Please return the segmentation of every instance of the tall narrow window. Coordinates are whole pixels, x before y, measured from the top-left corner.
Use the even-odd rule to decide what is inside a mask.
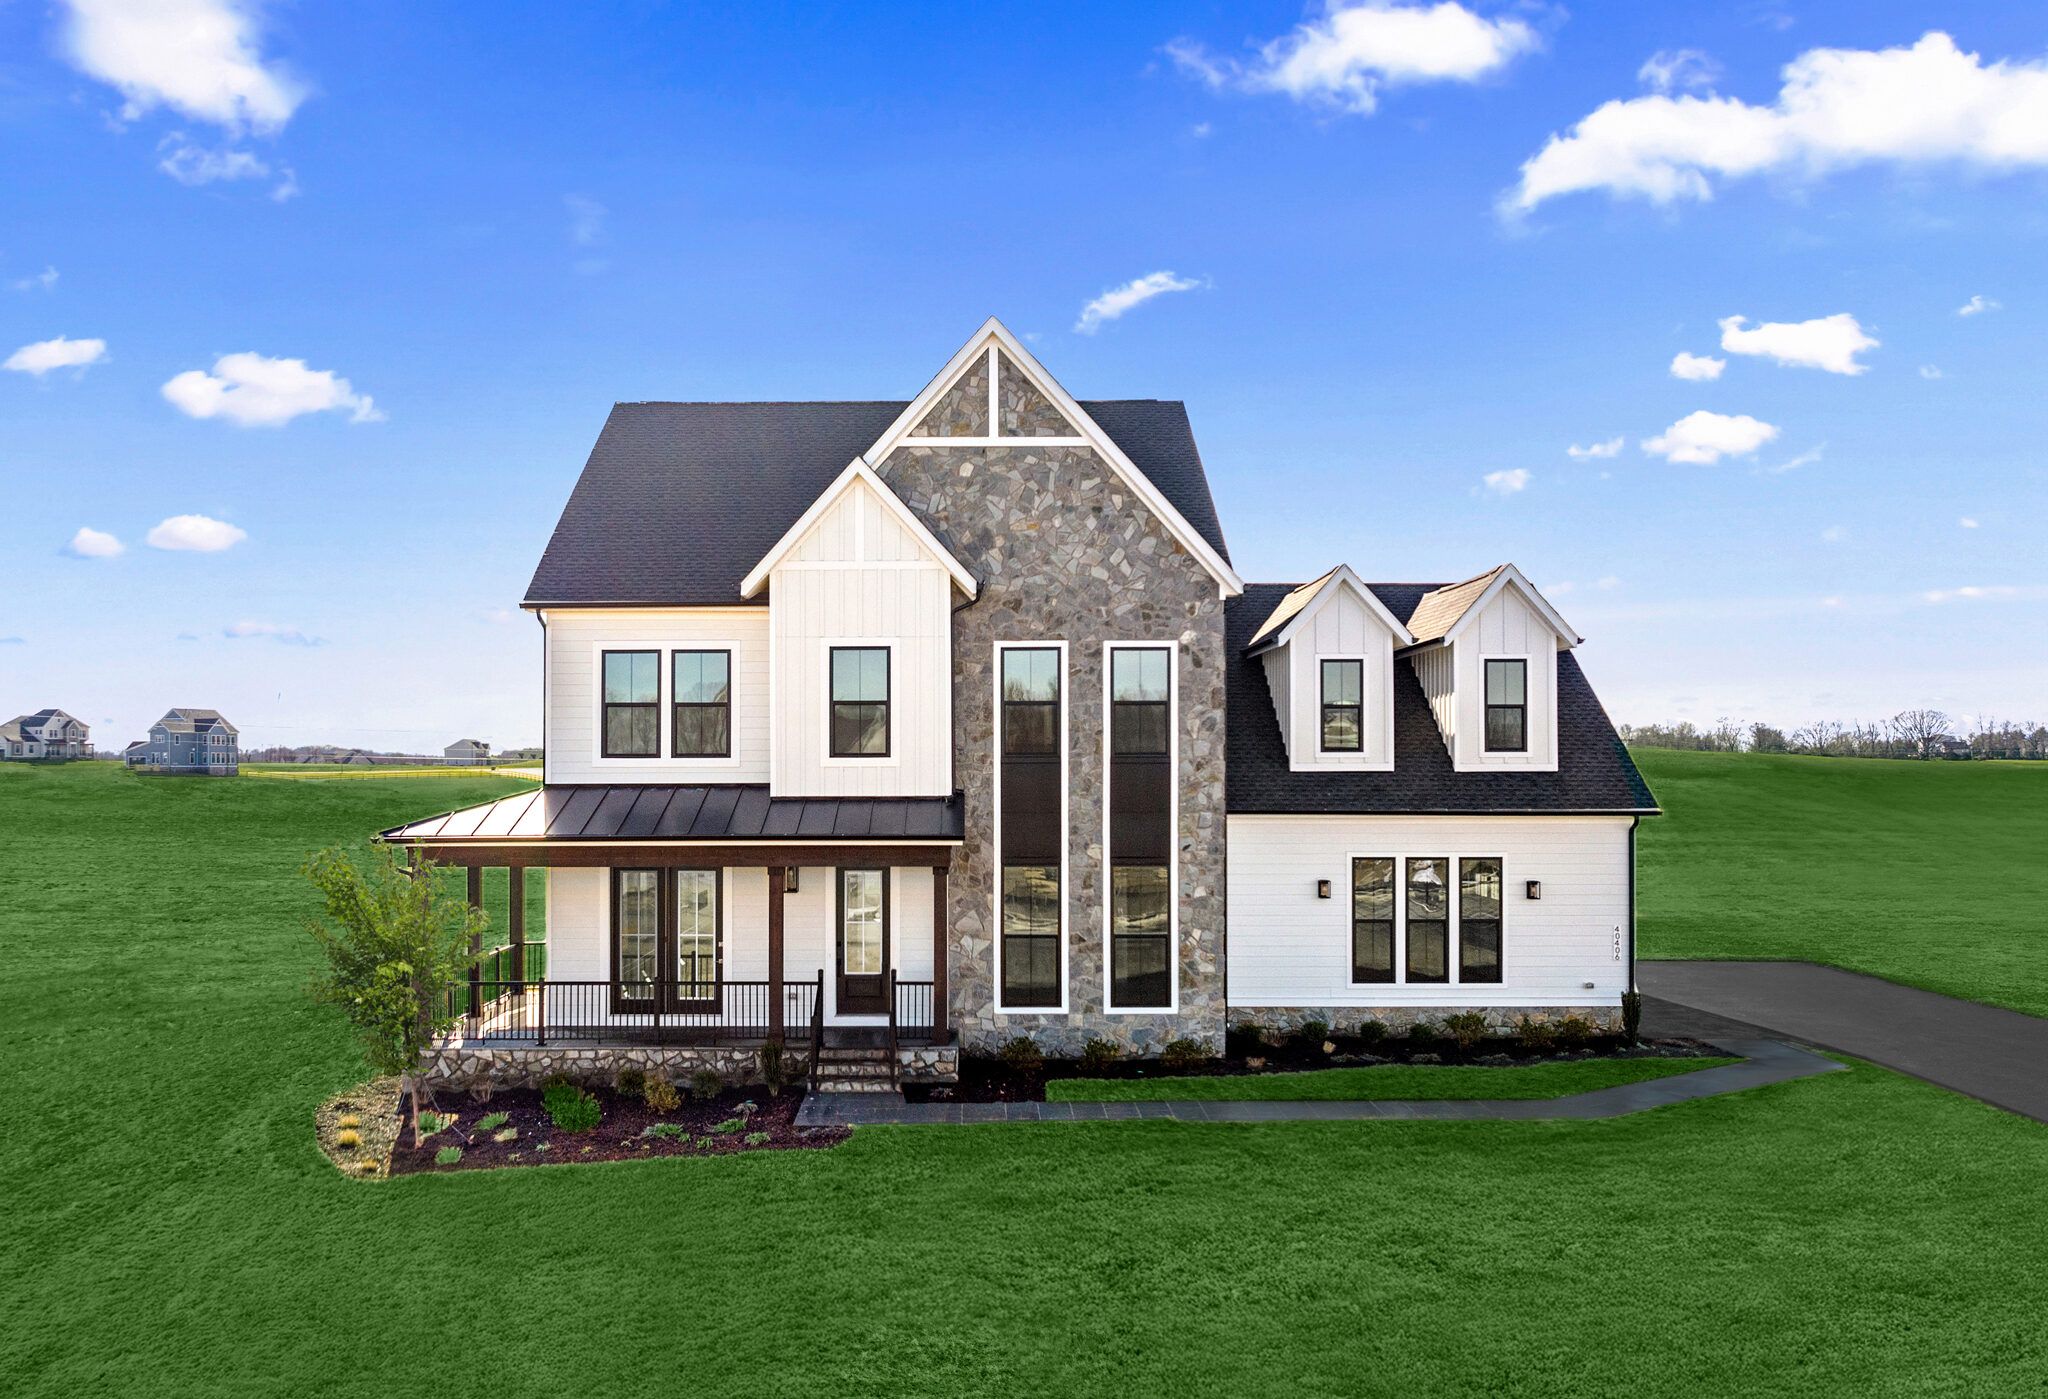
[[[658,709],[659,697],[659,651],[607,651],[603,653],[603,752],[605,757],[657,757],[659,752]]]
[[[1394,861],[1390,858],[1359,858],[1353,860],[1353,896],[1352,979],[1354,983],[1392,983],[1395,979],[1395,906]]]
[[[890,740],[890,653],[886,647],[864,648],[834,647],[830,653],[831,715],[831,754],[835,757],[888,756]]]
[[[1061,759],[1061,653],[1058,648],[1004,648],[1000,654],[1002,929],[1002,1005],[1007,1008],[1056,1007],[1062,1002],[1060,919],[1061,863],[1064,828]]]
[[[1110,812],[1110,1007],[1118,1009],[1167,1009],[1172,1005],[1173,975],[1170,862],[1173,848],[1173,778],[1170,765],[1172,652],[1163,647],[1112,648],[1110,671],[1111,735]]]
[[[672,757],[730,757],[730,652],[722,650],[710,651],[677,651],[672,654]]]
[[[1502,982],[1502,861],[1491,858],[1466,858],[1460,860],[1459,973],[1460,982],[1497,983]]]
[[[1407,953],[1406,980],[1412,983],[1442,983],[1448,981],[1449,890],[1448,885],[1449,860],[1442,858],[1412,858],[1407,861]]]
[[[1363,662],[1359,660],[1323,660],[1321,664],[1321,748],[1329,752],[1362,752],[1362,680]]]
[[[720,971],[719,870],[679,870],[675,872],[675,998],[680,1002],[709,1006],[716,1001]]]
[[[837,1008],[843,1014],[888,1014],[887,872],[880,869],[842,869],[839,876],[837,959]]]
[[[1485,749],[1490,752],[1519,752],[1527,749],[1526,661],[1521,659],[1487,659],[1485,663],[1486,711],[1485,730]]]
[[[651,1008],[660,971],[660,871],[620,869],[614,874],[614,898],[615,1000],[619,1003],[638,1003],[641,1009]]]

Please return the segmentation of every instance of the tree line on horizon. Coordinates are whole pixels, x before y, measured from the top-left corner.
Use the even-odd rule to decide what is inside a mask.
[[[1965,737],[1953,731],[1959,726],[1944,712],[1932,709],[1908,709],[1888,718],[1867,723],[1820,720],[1789,732],[1760,722],[1745,726],[1725,717],[1704,728],[1686,720],[1674,724],[1618,725],[1618,732],[1628,746],[1687,750],[1794,754],[1816,756],[1910,759],[1981,759],[2048,760],[2048,725],[1977,718]]]

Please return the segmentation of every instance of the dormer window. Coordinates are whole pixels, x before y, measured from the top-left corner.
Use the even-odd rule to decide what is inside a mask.
[[[1527,661],[1522,659],[1487,659],[1485,663],[1485,749],[1489,752],[1522,752],[1527,750]]]
[[[1321,665],[1321,749],[1326,752],[1357,753],[1363,749],[1363,661],[1353,660],[1322,660]]]
[[[887,647],[833,647],[830,654],[831,712],[831,753],[833,757],[886,757],[890,752],[890,653]]]

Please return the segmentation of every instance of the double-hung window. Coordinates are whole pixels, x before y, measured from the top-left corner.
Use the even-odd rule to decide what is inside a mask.
[[[1062,782],[1061,651],[1058,647],[1006,647],[1000,651],[1001,815],[1001,1003],[1004,1008],[1057,1008],[1062,1002],[1060,917],[1062,860],[1065,831]]]
[[[602,653],[603,711],[603,755],[608,758],[659,757],[659,650],[642,651],[606,651]]]
[[[1358,659],[1326,660],[1321,661],[1321,747],[1324,752],[1362,753],[1363,709],[1362,705],[1363,661]]]
[[[830,752],[833,757],[887,757],[890,751],[890,653],[887,647],[833,647],[830,651]]]
[[[730,679],[731,653],[725,650],[673,651],[671,658],[672,757],[729,757],[731,750]]]
[[[1114,1009],[1168,1009],[1173,1003],[1173,974],[1170,859],[1173,846],[1173,777],[1170,760],[1172,651],[1157,647],[1118,647],[1110,653],[1111,767],[1110,1007]]]
[[[1439,858],[1411,858],[1407,859],[1406,918],[1407,943],[1406,980],[1411,983],[1444,983],[1449,981],[1449,859]]]
[[[1390,858],[1353,858],[1353,891],[1352,982],[1357,983],[1392,983],[1395,979],[1395,905],[1394,860]]]
[[[1522,752],[1527,750],[1527,661],[1522,659],[1486,659],[1485,664],[1485,750],[1489,752]]]
[[[1466,858],[1460,860],[1459,955],[1459,981],[1471,983],[1499,983],[1502,979],[1502,862],[1496,858]]]

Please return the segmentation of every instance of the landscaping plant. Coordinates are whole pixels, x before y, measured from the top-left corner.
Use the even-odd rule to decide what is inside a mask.
[[[1208,1061],[1211,1056],[1201,1043],[1192,1039],[1180,1038],[1167,1043],[1161,1057],[1163,1066],[1177,1072],[1196,1067]]]
[[[1303,1021],[1291,1037],[1294,1045],[1302,1054],[1313,1055],[1321,1052],[1323,1044],[1329,1039],[1330,1026],[1326,1021],[1312,1019]]]
[[[691,1080],[691,1092],[694,1097],[703,1101],[708,1101],[717,1097],[723,1090],[724,1084],[722,1078],[715,1071],[704,1069],[695,1073]]]
[[[450,1145],[437,1151],[435,1157],[436,1165],[452,1165],[457,1163],[461,1160],[463,1153],[461,1147]]]
[[[401,1077],[401,1093],[410,1094],[414,1117],[414,1146],[419,1146],[418,1118],[422,1096],[432,1103],[432,1093],[419,1069],[422,1054],[460,1019],[458,989],[466,989],[472,942],[479,946],[489,923],[485,913],[445,890],[429,869],[412,870],[400,864],[390,846],[377,846],[366,868],[334,845],[308,858],[302,871],[320,892],[325,918],[307,918],[306,925],[327,963],[308,988],[316,1000],[342,1008],[373,1070]]]
[[[1626,1041],[1631,1045],[1639,1044],[1639,1037],[1642,1009],[1642,1001],[1641,992],[1633,990],[1622,993],[1621,1004],[1623,1019],[1623,1031]]]
[[[1556,1044],[1556,1028],[1548,1022],[1532,1020],[1525,1015],[1518,1021],[1516,1038],[1521,1047],[1532,1054],[1548,1053]]]
[[[1014,1074],[1023,1079],[1034,1079],[1043,1073],[1043,1055],[1036,1043],[1027,1036],[1018,1036],[1003,1045],[999,1052],[999,1056]]]
[[[1087,1074],[1099,1076],[1113,1066],[1122,1053],[1121,1045],[1099,1038],[1091,1038],[1083,1048],[1079,1062],[1080,1066]]]
[[[487,1115],[477,1122],[476,1129],[483,1132],[491,1132],[506,1125],[510,1121],[509,1114],[501,1111]]]
[[[1376,1018],[1370,1018],[1360,1023],[1357,1030],[1358,1037],[1369,1047],[1376,1045],[1386,1038],[1389,1032],[1388,1026],[1382,1021]]]
[[[1226,1028],[1226,1052],[1234,1057],[1243,1058],[1262,1054],[1265,1048],[1263,1028],[1254,1023],[1244,1023]]]
[[[601,1120],[601,1109],[595,1097],[575,1085],[563,1083],[544,1090],[543,1103],[557,1129],[567,1132],[580,1132],[594,1129]]]
[[[615,1080],[615,1090],[623,1097],[644,1097],[648,1084],[648,1076],[643,1069],[636,1067],[627,1067],[619,1070]]]
[[[778,1037],[772,1036],[764,1042],[759,1051],[759,1063],[762,1079],[771,1096],[777,1096],[786,1079],[783,1041]]]
[[[664,1113],[671,1112],[678,1108],[681,1100],[679,1092],[673,1083],[658,1077],[649,1077],[646,1081],[642,1099],[651,1110]]]
[[[1468,1051],[1486,1037],[1488,1027],[1483,1012],[1470,1011],[1445,1017],[1442,1028],[1456,1041],[1461,1051]]]
[[[1593,1024],[1580,1016],[1569,1016],[1557,1023],[1556,1032],[1558,1045],[1562,1050],[1573,1051],[1583,1048],[1596,1032]]]

